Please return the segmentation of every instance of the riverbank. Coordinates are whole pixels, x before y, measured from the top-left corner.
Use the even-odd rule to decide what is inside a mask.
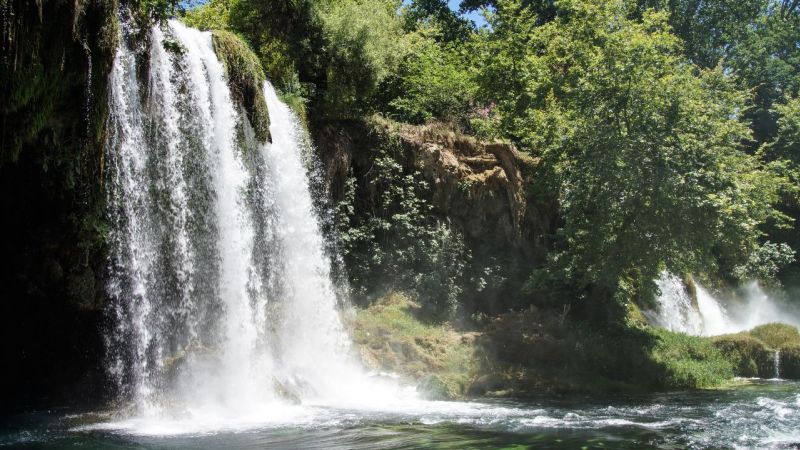
[[[779,355],[781,377],[797,379],[799,339],[796,328],[780,324],[760,326],[748,333],[711,337],[698,337],[651,327],[636,318],[635,310],[625,330],[602,330],[535,308],[502,314],[482,321],[434,323],[426,321],[420,306],[403,293],[390,293],[367,308],[357,309],[352,325],[352,334],[366,365],[375,370],[395,373],[432,399],[461,399],[478,397],[533,398],[544,396],[595,395],[686,389],[718,388],[730,385],[736,377],[773,378],[776,373],[775,354]]]

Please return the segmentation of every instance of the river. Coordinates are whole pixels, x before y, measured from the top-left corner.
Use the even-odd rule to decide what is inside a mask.
[[[169,422],[158,425],[113,420],[113,415],[72,411],[67,408],[33,412],[4,418],[0,447],[54,449],[77,447],[85,449],[288,449],[297,448],[320,449],[548,449],[553,448],[576,449],[800,449],[800,383],[775,380],[749,380],[744,384],[726,389],[603,398],[561,399],[550,398],[527,402],[485,400],[473,402],[415,402],[383,411],[379,407],[366,410],[337,409],[318,405],[289,406],[261,422],[245,420],[222,429],[188,431]]]

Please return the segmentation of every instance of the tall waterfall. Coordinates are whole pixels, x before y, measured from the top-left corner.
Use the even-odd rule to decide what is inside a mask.
[[[109,293],[112,300],[112,317],[107,339],[110,356],[109,368],[120,390],[120,398],[131,402],[136,417],[164,417],[176,414],[196,418],[240,417],[275,413],[277,404],[354,401],[360,392],[369,401],[379,401],[375,394],[388,391],[370,380],[350,357],[349,341],[340,318],[340,306],[331,281],[330,265],[309,188],[307,163],[311,153],[299,121],[268,83],[264,87],[271,123],[272,143],[257,143],[245,115],[232,101],[224,70],[213,49],[211,36],[171,20],[167,27],[150,29],[149,78],[143,85],[137,77],[137,57],[130,47],[121,44],[111,76],[111,129],[107,151],[110,170],[109,201],[112,226]]]

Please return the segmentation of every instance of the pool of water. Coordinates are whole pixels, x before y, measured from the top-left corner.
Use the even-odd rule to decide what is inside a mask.
[[[0,426],[0,447],[48,449],[74,448],[91,449],[289,449],[298,448],[321,449],[551,449],[685,449],[800,449],[800,382],[756,380],[735,388],[694,392],[682,392],[610,399],[543,399],[526,403],[490,400],[471,402],[418,402],[365,409],[334,408],[322,405],[306,405],[265,412],[266,417],[248,417],[206,425],[201,418],[153,420],[124,419],[115,414],[61,410],[40,411],[4,417]]]

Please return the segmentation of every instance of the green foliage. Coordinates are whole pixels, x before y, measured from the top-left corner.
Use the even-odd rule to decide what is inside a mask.
[[[662,365],[665,371],[662,384],[671,388],[705,388],[717,386],[732,378],[734,374],[731,364],[709,340],[699,337],[658,329],[652,331],[657,338],[657,342],[652,351],[653,360]]]
[[[762,341],[769,347],[773,349],[777,349],[785,347],[800,345],[800,333],[797,328],[791,325],[776,323],[772,323],[756,327],[749,331],[750,335]]]
[[[322,63],[323,45],[319,21],[313,9],[315,2],[304,0],[291,0],[283,2],[267,2],[256,0],[211,0],[188,10],[182,19],[189,25],[208,30],[228,30],[239,34],[255,51],[268,78],[278,89],[285,89],[299,77],[304,83],[318,83]]]
[[[182,20],[189,26],[203,30],[225,30],[229,29],[230,19],[230,4],[235,0],[210,0],[197,7],[189,10],[184,14]]]
[[[151,21],[164,21],[174,14],[178,8],[178,0],[130,0],[127,5],[133,13],[138,16],[139,23],[148,23]]]
[[[491,22],[495,31],[486,44],[484,91],[498,98],[501,132],[541,155],[549,184],[558,192],[564,224],[559,231],[559,245],[542,280],[567,280],[591,298],[609,298],[622,291],[622,283],[642,284],[655,278],[664,264],[671,270],[688,271],[707,268],[716,260],[743,261],[758,244],[760,223],[783,216],[772,208],[785,181],[757,159],[744,153],[739,144],[748,137],[747,127],[736,119],[744,98],[721,70],[700,71],[686,62],[663,14],[644,11],[641,20],[630,18],[632,12],[624,1],[612,0],[597,2],[567,1],[558,4],[566,12],[541,27],[533,27],[530,15],[517,1],[507,0]]]
[[[464,45],[445,45],[439,44],[429,37],[423,35],[414,45],[395,73],[387,79],[381,89],[391,97],[387,110],[389,116],[397,120],[410,123],[421,124],[435,119],[467,125],[469,114],[474,107],[473,103],[477,92],[477,84],[471,71],[470,48]]]
[[[460,17],[453,11],[449,8],[447,0],[413,0],[405,12],[404,18],[406,28],[410,30],[415,30],[420,26],[433,25],[437,30],[436,37],[437,41],[446,42],[462,42],[468,40],[473,30],[472,24],[467,19]]]
[[[778,129],[777,136],[774,142],[768,143],[764,151],[770,158],[777,159],[783,159],[791,161],[796,167],[800,168],[800,97],[788,98],[785,103],[781,104],[775,106],[774,111],[778,117],[777,122]]]
[[[401,20],[396,11],[400,4],[394,0],[344,0],[338,1],[321,2],[318,10],[327,51],[326,90],[324,98],[326,113],[341,117],[352,117],[369,110],[370,101],[380,83],[395,70],[407,51]]]
[[[726,63],[731,69],[742,87],[751,91],[749,107],[743,114],[743,119],[747,121],[753,131],[753,149],[774,139],[778,129],[777,118],[774,107],[787,96],[797,96],[800,92],[800,14],[796,9],[792,12],[781,12],[781,8],[770,8],[767,13],[762,15],[749,25],[749,32],[735,45],[730,48],[730,55]]]
[[[381,289],[405,290],[413,293],[429,317],[439,319],[448,318],[455,312],[464,281],[462,277],[470,256],[461,236],[446,223],[431,217],[431,206],[425,196],[427,185],[417,173],[406,173],[391,153],[393,143],[389,143],[387,148],[380,148],[377,152],[366,185],[357,186],[354,178],[349,178],[345,198],[337,207],[339,235],[352,286],[357,294],[369,297],[381,293]],[[357,209],[357,200],[374,196],[368,213]]]
[[[774,281],[780,269],[792,263],[795,259],[795,251],[787,244],[783,243],[777,244],[767,241],[756,248],[749,256],[745,263],[734,268],[733,274],[740,280],[753,279],[761,280],[769,283]]]
[[[265,75],[258,58],[248,46],[244,40],[231,32],[216,29],[213,33],[213,42],[215,52],[224,66],[233,98],[244,108],[255,133],[257,139],[263,142],[269,139],[269,117],[263,92],[263,86]]]
[[[709,2],[702,2],[695,0],[638,0],[639,7],[643,10],[650,8],[666,12],[668,21],[675,35],[681,39],[683,51],[692,62],[706,68],[713,68],[726,56],[731,48],[741,42],[750,30],[750,26],[768,10],[769,0],[755,0],[740,2],[715,1]]]

